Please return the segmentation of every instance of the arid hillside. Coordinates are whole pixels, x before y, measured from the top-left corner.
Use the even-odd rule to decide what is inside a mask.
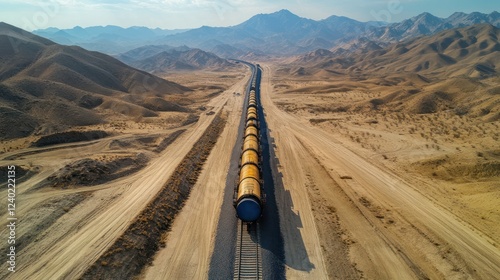
[[[1,118],[0,129],[0,139],[10,139],[27,136],[34,133],[57,132],[69,127],[105,123],[107,115],[117,115],[127,118],[139,118],[155,116],[161,111],[188,111],[168,98],[172,95],[185,93],[191,89],[133,68],[109,56],[95,52],[91,52],[75,46],[62,46],[7,24],[0,23],[0,113]]]
[[[319,50],[290,60],[277,70],[280,75],[289,75],[302,79],[329,81],[328,86],[309,86],[293,90],[289,92],[320,93],[327,93],[335,91],[368,90],[383,92],[380,97],[348,103],[338,104],[338,110],[366,111],[386,109],[399,112],[409,112],[421,114],[452,111],[459,115],[466,115],[480,118],[484,121],[498,120],[500,109],[498,94],[499,90],[500,45],[499,41],[500,29],[486,23],[464,28],[445,31],[433,36],[417,38],[392,45],[386,48],[367,43],[355,53],[344,55],[326,50]]]
[[[128,64],[143,70],[154,73],[164,73],[168,71],[174,71],[178,70],[182,71],[205,70],[209,70],[218,71],[227,69],[229,67],[234,67],[235,65],[229,61],[218,56],[212,53],[203,51],[199,49],[182,49],[174,48],[170,50],[166,50],[156,53],[154,51],[160,49],[156,46],[150,46],[151,50],[149,51],[152,55],[141,59],[141,58],[134,60],[129,60]],[[140,48],[142,53],[148,53],[144,48]],[[128,53],[135,53],[134,49]]]
[[[480,24],[464,28],[447,30],[432,36],[426,36],[400,42],[383,48],[371,41],[361,41],[356,44],[354,53],[349,51],[350,45],[342,49],[315,51],[292,60],[290,65],[305,67],[307,73],[312,74],[322,71],[339,71],[350,74],[376,74],[385,75],[395,73],[413,73],[426,74],[434,76],[445,75],[441,78],[460,76],[478,77],[480,78],[498,75],[497,67],[500,63],[498,53],[500,49],[499,37],[500,29],[488,24]]]

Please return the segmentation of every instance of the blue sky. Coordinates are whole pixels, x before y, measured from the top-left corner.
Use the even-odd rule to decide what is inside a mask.
[[[49,27],[70,28],[75,26],[116,25],[126,27],[135,26],[159,27],[164,29],[195,28],[203,25],[214,26],[229,26],[238,24],[259,13],[270,13],[283,9],[287,9],[300,16],[318,20],[333,15],[345,16],[362,21],[381,20],[391,22],[396,22],[419,14],[423,12],[429,12],[440,17],[447,17],[456,11],[469,13],[475,11],[490,13],[500,8],[497,0],[391,0],[278,0],[274,1],[262,0],[111,0],[0,0],[0,20],[27,30],[40,29]]]

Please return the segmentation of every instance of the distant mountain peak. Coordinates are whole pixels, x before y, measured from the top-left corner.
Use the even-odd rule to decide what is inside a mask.
[[[301,17],[297,15],[286,9],[284,9],[277,11],[277,12],[265,14],[259,14],[253,17],[254,18],[260,18],[264,17],[269,18],[277,18],[282,20],[285,19],[301,19]]]
[[[433,15],[432,14],[428,12],[425,12],[413,18],[416,21],[421,20],[430,21],[434,23],[442,21],[442,19]]]
[[[435,17],[435,16],[428,12],[424,12],[419,15],[416,17]]]
[[[282,9],[272,14],[290,15],[297,16],[288,10],[286,9]]]

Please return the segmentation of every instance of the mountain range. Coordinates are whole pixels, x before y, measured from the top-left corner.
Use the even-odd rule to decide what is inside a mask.
[[[232,65],[228,60],[217,57],[213,52],[223,57],[260,58],[267,56],[287,56],[288,62],[279,72],[294,76],[317,75],[322,77],[341,76],[361,80],[370,75],[379,77],[381,84],[392,84],[385,77],[396,74],[417,76],[416,81],[427,83],[431,79],[461,78],[472,84],[486,78],[499,79],[499,13],[456,13],[444,20],[425,13],[399,23],[385,24],[378,22],[364,23],[343,17],[334,16],[318,21],[298,17],[286,10],[271,14],[260,14],[239,25],[228,27],[203,27],[171,35],[159,34],[147,29],[118,29],[117,36],[109,36],[106,47],[112,47],[135,32],[145,31],[141,39],[153,38],[153,44],[132,48],[113,57],[77,46],[65,46],[4,23],[0,24],[0,139],[8,139],[63,130],[67,127],[91,125],[106,122],[110,115],[137,118],[156,116],[158,111],[187,111],[187,109],[169,101],[169,94],[183,94],[191,89],[147,73],[160,71],[227,68]],[[81,38],[95,38],[109,26],[92,33],[82,27],[72,30]],[[44,32],[66,36],[67,31],[44,30]],[[493,88],[485,86],[488,92],[498,92],[493,81]]]
[[[133,118],[156,116],[158,111],[175,110],[186,110],[175,104],[170,104],[166,97],[171,94],[181,94],[191,90],[185,87],[131,67],[105,54],[85,50],[77,46],[63,46],[49,40],[4,23],[0,23],[0,120],[0,139],[7,139],[60,130],[66,127],[91,125],[106,122],[109,115],[120,115]]]
[[[107,26],[96,26],[83,28],[79,26],[69,29],[48,28],[33,31],[34,34],[41,36],[63,45],[77,45],[87,49],[110,54],[117,54],[145,45],[144,42],[153,42],[165,36],[187,31],[187,29],[168,30],[157,28],[153,29],[145,27],[135,26],[127,28],[123,28],[118,26],[109,25]]]
[[[396,42],[424,35],[430,35],[445,30],[469,26],[482,23],[487,23],[500,28],[500,13],[495,11],[489,14],[486,14],[475,12],[468,14],[460,12],[456,12],[447,18],[440,18],[428,13],[424,13],[401,22],[388,25],[384,27],[374,29],[362,35],[362,36],[375,41],[386,42]]]
[[[322,20],[314,20],[300,17],[287,10],[282,10],[270,14],[259,14],[238,25],[227,27],[212,27],[206,26],[185,31],[168,31],[176,34],[167,34],[155,29],[133,28],[123,29],[118,32],[106,31],[115,27],[76,28],[68,30],[39,30],[34,32],[61,43],[66,40],[70,43],[79,45],[94,50],[98,50],[113,54],[121,53],[131,49],[130,45],[140,46],[147,45],[155,45],[186,46],[212,52],[224,58],[241,58],[249,55],[256,56],[271,55],[275,56],[294,55],[309,52],[318,49],[332,49],[341,44],[361,39],[369,40],[385,46],[390,43],[425,35],[429,35],[448,29],[467,26],[480,23],[488,23],[500,28],[500,13],[496,12],[485,14],[476,12],[468,14],[456,12],[447,18],[439,18],[428,13],[424,13],[398,23],[389,24],[381,22],[361,22],[346,17],[332,16]],[[91,44],[74,40],[78,36],[92,42]],[[140,30],[145,33],[139,37],[134,35]],[[89,33],[93,36],[82,35]],[[127,38],[125,45],[123,38]]]
[[[292,58],[288,58],[286,62],[278,66],[276,71],[277,75],[293,80],[307,80],[334,81],[333,85],[321,90],[311,87],[305,89],[310,93],[347,92],[353,90],[372,92],[386,92],[378,98],[358,102],[348,107],[340,107],[344,110],[363,111],[384,108],[399,112],[409,112],[424,114],[448,111],[461,116],[477,117],[486,122],[500,121],[500,29],[488,23],[483,23],[460,28],[445,30],[429,36],[421,36],[388,45],[384,48],[367,39],[360,40],[354,49],[338,49],[332,50],[320,49]]]
[[[430,36],[422,36],[396,43],[383,47],[367,39],[358,41],[358,45],[350,49],[339,48],[334,50],[319,49],[297,57],[289,62],[290,65],[300,68],[302,73],[313,73],[326,70],[337,73],[351,74],[360,73],[376,73],[380,75],[385,75],[397,73],[408,73],[419,74],[437,77],[452,77],[461,76],[477,78],[484,78],[499,75],[500,59],[500,28],[484,23],[470,26],[442,31]],[[297,72],[295,69],[290,72]]]
[[[158,73],[167,72],[171,70],[199,70],[203,69],[218,70],[226,69],[235,65],[234,64],[225,59],[223,59],[212,53],[203,51],[199,49],[192,49],[185,46],[177,47],[173,47],[166,45],[149,45],[134,49],[114,57],[136,68],[153,73]]]

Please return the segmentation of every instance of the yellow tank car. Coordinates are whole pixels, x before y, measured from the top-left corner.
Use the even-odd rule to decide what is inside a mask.
[[[258,197],[259,198],[261,197],[260,186],[260,185],[259,181],[254,178],[247,178],[243,180],[242,180],[239,185],[238,198],[249,195],[254,195]]]
[[[246,126],[246,127],[253,126],[257,128],[258,128],[258,124],[257,120],[253,119],[251,119],[247,121]]]
[[[256,102],[249,102],[248,104],[248,108],[257,108],[257,106]]]
[[[257,109],[253,107],[249,107],[251,108],[248,108],[247,112],[247,116],[249,113],[253,113],[257,114]]]
[[[251,135],[250,135],[245,137],[242,149],[244,151],[249,150],[253,150],[257,152],[261,151],[260,150],[260,149],[257,136]]]
[[[240,172],[240,177],[239,182],[241,183],[244,179],[249,178],[253,178],[257,180],[260,180],[260,174],[258,166],[252,164],[249,164],[242,166]]]
[[[258,118],[257,114],[252,112],[251,113],[247,113],[247,117],[246,120],[250,120],[253,119],[257,120]]]
[[[258,131],[259,130],[255,127],[251,126],[249,127],[247,127],[245,131],[245,137],[249,135],[253,135],[257,137],[259,136]]]
[[[243,166],[247,164],[251,164],[258,165],[259,163],[259,156],[256,150],[247,150],[242,154],[241,159],[240,166]]]
[[[238,218],[245,222],[254,222],[261,216],[262,212],[261,189],[259,181],[252,178],[247,178],[240,183],[238,187],[238,193],[237,195],[238,199],[236,205],[236,211]]]

